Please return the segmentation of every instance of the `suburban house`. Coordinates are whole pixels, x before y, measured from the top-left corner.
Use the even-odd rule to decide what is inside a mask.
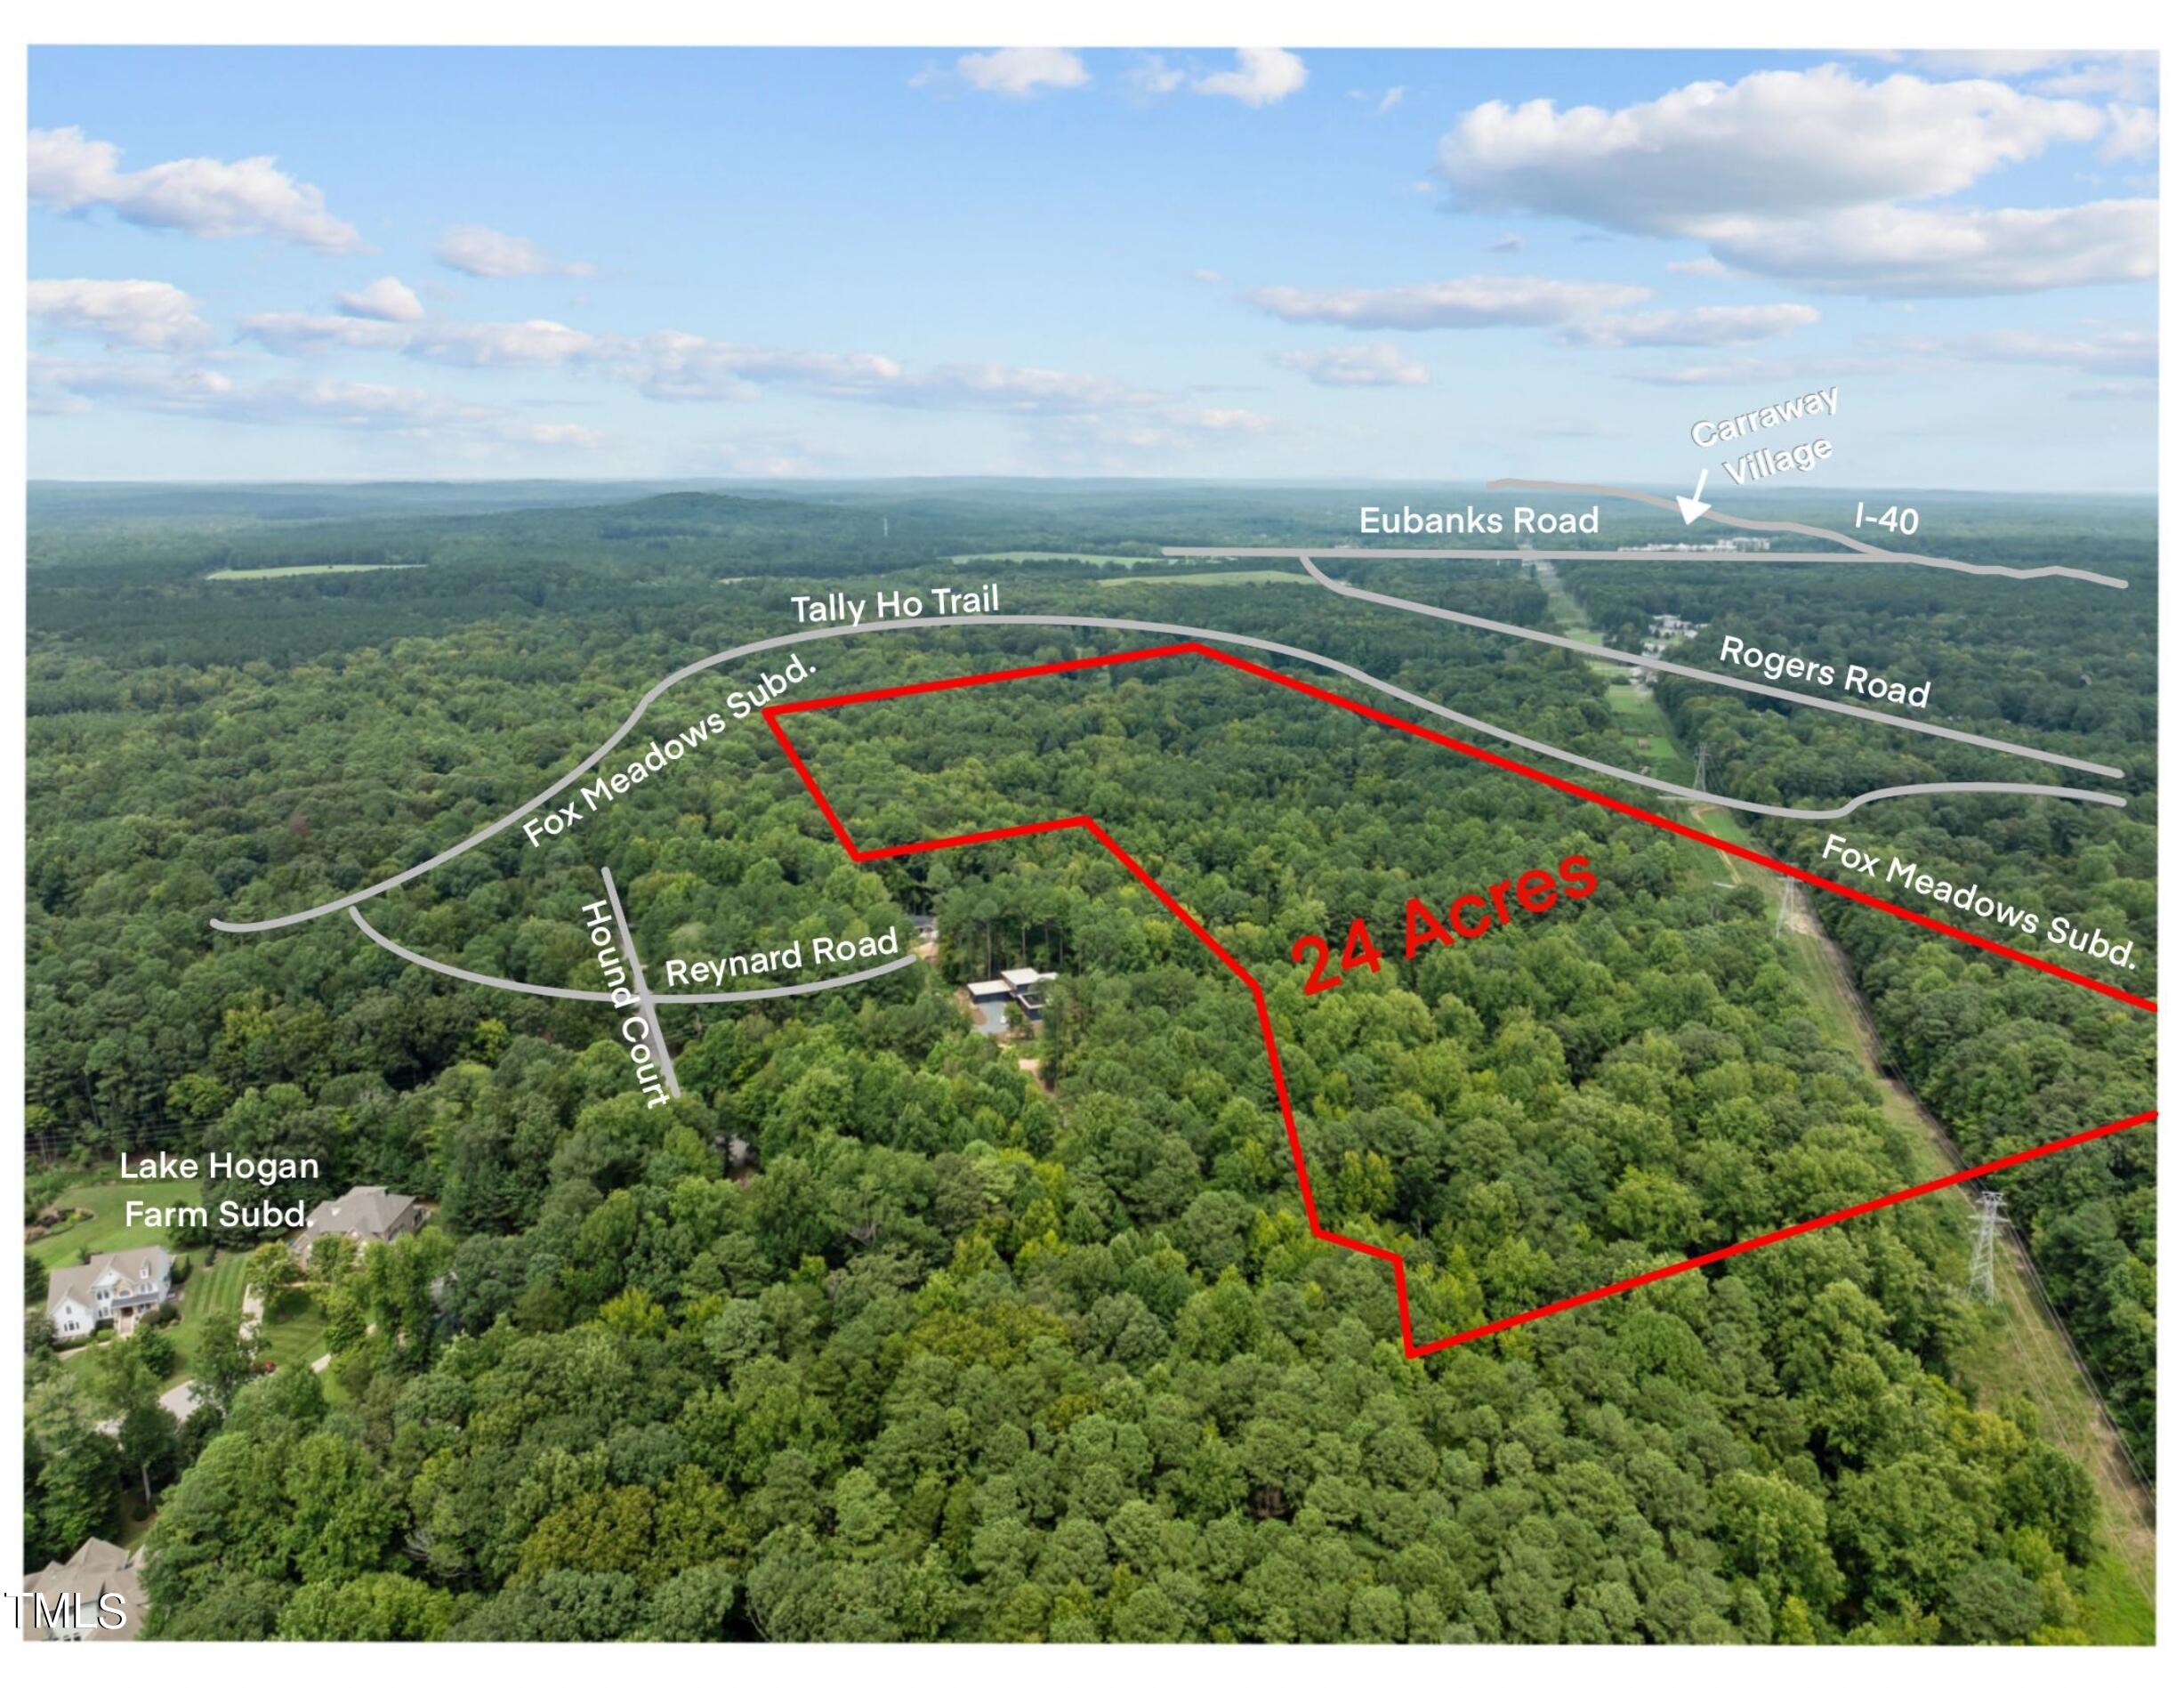
[[[391,1191],[383,1186],[357,1186],[337,1199],[322,1202],[312,1211],[293,1247],[298,1255],[308,1255],[311,1244],[321,1237],[339,1234],[359,1243],[387,1242],[416,1231],[423,1219],[423,1210],[411,1196]]]
[[[87,1539],[66,1562],[51,1562],[44,1570],[26,1578],[21,1623],[27,1639],[67,1641],[135,1640],[144,1606],[136,1555],[98,1538]]]
[[[1038,1022],[1044,1008],[1042,987],[1057,977],[1057,973],[1021,967],[1004,970],[997,979],[973,982],[966,986],[979,1032],[997,1037],[1008,1030],[1004,1007],[1013,1000],[1029,1021]]]
[[[47,1311],[56,1340],[68,1341],[87,1337],[101,1324],[113,1322],[125,1333],[133,1329],[139,1314],[164,1302],[171,1292],[173,1259],[165,1248],[155,1246],[94,1256],[83,1265],[52,1270],[48,1283]]]

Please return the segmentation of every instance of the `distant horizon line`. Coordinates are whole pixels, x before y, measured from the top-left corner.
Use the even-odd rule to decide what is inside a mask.
[[[915,474],[852,474],[786,477],[642,474],[608,477],[518,475],[491,477],[317,476],[285,478],[80,477],[49,475],[26,477],[25,487],[285,489],[302,488],[584,486],[615,487],[660,484],[786,488],[955,481],[1043,485],[1089,484],[1309,489],[1447,487],[1486,490],[1488,480],[1342,477],[1331,479],[1230,476],[1221,477],[1108,474],[935,473]],[[2119,497],[2156,498],[2159,488],[2054,488],[1874,485],[1743,489],[1737,497],[1846,496],[1864,492],[1899,498],[1930,495],[2034,497]],[[1680,487],[1678,481],[1632,481],[1638,486]]]

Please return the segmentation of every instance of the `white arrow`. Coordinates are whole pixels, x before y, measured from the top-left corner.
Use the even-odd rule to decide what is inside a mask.
[[[1679,496],[1676,501],[1687,526],[1694,523],[1698,517],[1707,513],[1713,507],[1701,497],[1709,472],[1702,469],[1692,496],[1688,497]]]

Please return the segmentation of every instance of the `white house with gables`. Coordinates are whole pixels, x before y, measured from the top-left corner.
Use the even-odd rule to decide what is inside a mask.
[[[165,1248],[155,1246],[94,1256],[83,1265],[57,1269],[49,1274],[47,1312],[56,1340],[66,1342],[87,1337],[101,1324],[118,1323],[125,1329],[133,1327],[138,1315],[164,1302],[171,1292],[173,1261]]]

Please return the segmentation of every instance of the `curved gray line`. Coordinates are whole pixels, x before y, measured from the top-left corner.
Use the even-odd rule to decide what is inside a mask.
[[[927,617],[873,623],[816,626],[756,641],[694,661],[657,682],[644,693],[624,723],[596,749],[561,779],[496,821],[425,860],[365,888],[296,913],[251,922],[210,921],[214,929],[244,933],[277,929],[347,909],[421,876],[497,835],[589,771],[628,736],[657,698],[684,679],[735,659],[805,642],[866,634],[985,626],[1066,626],[1166,634],[1268,651],[1326,669],[1439,717],[1558,761],[1674,796],[1787,819],[1828,819],[1849,810],[1816,812],[1754,804],[1703,792],[1608,764],[1467,715],[1325,655],[1257,636],[1177,624],[1118,618],[1004,614]],[[2043,787],[2007,787],[2006,790],[2105,801],[2095,794]]]
[[[1887,550],[1832,529],[1793,521],[1761,520],[1729,515],[1716,508],[1708,510],[1705,519],[1745,529],[1787,532],[1833,541],[1864,555],[1841,558],[1841,561],[1896,561],[1974,575],[1995,576],[2019,579],[2070,578],[2115,589],[2128,589],[2128,583],[2121,578],[2075,568],[2051,565],[2031,569],[1969,563],[1956,560]],[[1531,490],[1624,498],[1670,511],[1680,508],[1673,499],[1638,490],[1602,485],[1525,479],[1504,478],[1487,482],[1488,489]]]
[[[1306,553],[1294,553],[1312,579],[1340,595],[1571,650],[1589,658],[1650,668],[1677,675],[2055,765],[2118,779],[2124,776],[2121,769],[1930,723],[1921,722],[1832,699],[1821,698],[1675,662],[1517,626],[1358,587],[1336,580],[1322,572]]]
[[[434,959],[405,947],[377,931],[354,906],[349,909],[353,923],[377,945],[401,959],[425,969],[462,981],[519,993],[557,998],[616,1005],[613,993],[537,985],[476,972]],[[912,954],[857,972],[824,980],[735,992],[655,995],[655,1004],[691,1005],[736,1003],[818,993],[861,983],[915,964],[921,958]]]
[[[637,1008],[657,1046],[658,1068],[670,1096],[679,1098],[681,1094],[666,1035],[657,1012],[657,1001],[649,989],[638,949],[621,904],[617,886],[609,868],[602,866],[600,871],[609,907],[633,977]]]
[[[1298,547],[1292,546],[1162,546],[1162,556],[1181,558],[1314,557],[1336,560],[1577,561],[1692,561],[1713,562],[1830,562],[1854,563],[1930,561],[1890,552],[1848,553],[1837,551],[1739,551],[1666,546],[1558,550],[1535,548],[1479,549],[1374,546]],[[1142,578],[1156,582],[1170,577],[1148,573]]]

